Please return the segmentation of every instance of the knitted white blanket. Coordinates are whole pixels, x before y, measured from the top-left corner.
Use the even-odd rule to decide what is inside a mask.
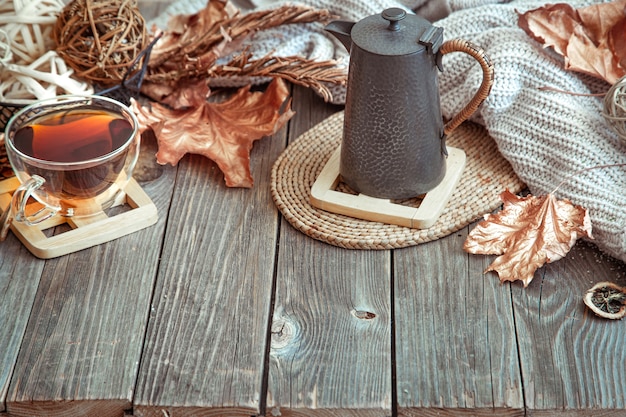
[[[409,7],[432,16],[450,15],[434,23],[443,28],[445,39],[465,38],[483,47],[494,63],[496,71],[495,82],[490,96],[475,115],[474,120],[484,125],[498,145],[499,149],[534,195],[552,192],[561,181],[567,180],[555,193],[558,198],[565,198],[588,209],[592,221],[595,240],[600,249],[626,262],[626,167],[591,170],[568,177],[579,170],[605,164],[626,163],[626,144],[619,139],[602,117],[602,98],[578,96],[541,90],[546,86],[565,91],[581,93],[605,92],[609,87],[606,83],[563,70],[563,60],[528,37],[517,25],[517,12],[541,6],[546,2],[519,0],[503,4],[497,0],[451,0],[447,1],[401,0],[405,9]],[[273,50],[279,56],[300,55],[317,59],[340,59],[346,64],[348,57],[343,47],[324,32],[320,24],[286,26],[276,30],[261,32],[250,41],[259,56]],[[445,117],[452,117],[468,102],[480,84],[482,73],[477,63],[463,54],[449,54],[444,57],[444,71],[440,76],[441,103]],[[402,5],[391,0],[303,0],[299,2],[319,8],[326,8],[343,19],[355,21],[388,8]],[[153,22],[164,28],[168,15],[193,12],[205,6],[205,0],[179,0],[162,16]],[[335,90],[335,102],[344,100],[344,90]],[[568,1],[576,6],[587,5],[590,1]]]

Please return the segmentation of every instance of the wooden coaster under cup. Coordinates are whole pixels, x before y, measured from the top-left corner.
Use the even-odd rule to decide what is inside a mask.
[[[374,221],[419,229],[425,229],[433,226],[443,211],[455,190],[465,167],[466,156],[463,150],[448,146],[448,151],[446,175],[440,184],[434,189],[425,194],[418,207],[406,205],[386,199],[376,198],[361,194],[356,195],[336,190],[340,180],[339,169],[341,145],[339,146],[332,155],[318,176],[311,189],[310,201],[312,206],[334,213],[341,214],[364,220]]]
[[[113,207],[125,205],[129,206],[129,210],[111,216],[103,212],[86,217],[74,218],[57,215],[35,226],[28,226],[19,222],[12,222],[11,230],[31,253],[39,258],[48,259],[72,253],[116,239],[155,224],[158,218],[156,206],[135,180],[131,179],[124,190],[125,194],[116,201]],[[0,181],[0,209],[5,210],[9,207],[13,193],[20,184],[16,177]],[[43,231],[66,223],[72,229],[49,237]],[[28,205],[35,208],[42,205],[36,201]]]

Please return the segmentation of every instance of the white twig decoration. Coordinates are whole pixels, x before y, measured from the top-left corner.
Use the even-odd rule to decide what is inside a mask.
[[[20,104],[67,93],[80,94],[89,94],[94,91],[90,85],[72,78],[73,72],[57,54],[53,51],[55,47],[52,32],[58,14],[64,7],[63,0],[0,0],[0,101]]]

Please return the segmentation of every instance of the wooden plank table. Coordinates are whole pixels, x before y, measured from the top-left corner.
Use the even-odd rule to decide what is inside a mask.
[[[465,254],[461,247],[472,225],[443,239],[405,249],[372,251],[342,249],[311,239],[290,226],[277,211],[269,192],[271,166],[289,142],[342,107],[325,104],[307,89],[292,88],[295,117],[278,134],[255,143],[251,157],[255,184],[253,189],[228,189],[216,165],[201,156],[186,156],[177,167],[155,165],[152,157],[156,146],[152,137],[144,139],[142,163],[135,176],[159,209],[158,224],[109,243],[50,260],[40,260],[31,255],[12,234],[0,247],[0,416],[293,416],[354,417],[423,416],[626,416],[626,325],[598,319],[583,306],[582,294],[596,282],[609,280],[625,286],[624,264],[601,254],[594,246],[580,241],[565,259],[541,268],[527,289],[517,284],[500,284],[495,274],[482,272],[493,258]],[[153,16],[168,3],[145,1],[141,10]]]

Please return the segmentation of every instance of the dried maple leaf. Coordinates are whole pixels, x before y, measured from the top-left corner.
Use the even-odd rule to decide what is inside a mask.
[[[626,25],[626,19],[622,19],[612,27],[609,37],[609,47],[614,53],[619,64],[621,68],[626,69]]]
[[[141,126],[141,130],[152,128],[158,140],[157,162],[175,165],[187,152],[203,155],[214,161],[224,174],[226,185],[230,187],[252,187],[253,181],[250,171],[250,151],[254,141],[264,136],[271,135],[280,129],[294,114],[290,107],[290,101],[284,106],[289,94],[286,84],[281,79],[275,79],[264,92],[250,92],[248,87],[241,88],[228,100],[218,103],[209,103],[206,99],[209,90],[205,82],[189,87],[185,99],[197,104],[189,109],[170,109],[153,102],[149,109],[133,101],[132,106]]]
[[[538,197],[534,196],[518,197],[507,190],[500,195],[504,205],[502,210],[495,214],[489,214],[469,233],[463,248],[469,253],[499,255],[485,272],[496,271],[502,282],[521,280],[525,287],[532,281],[535,271],[545,263],[554,262],[567,254],[578,238],[586,236],[591,238],[591,222],[586,210],[566,200],[557,200],[552,193]]]
[[[613,2],[593,5],[576,9],[566,3],[549,5],[525,12],[519,16],[518,25],[532,37],[547,47],[553,47],[555,51],[564,57],[566,69],[580,72],[601,78],[612,84],[626,74],[626,44],[623,39],[626,26],[626,15],[624,11],[626,6],[626,0],[618,0]]]

